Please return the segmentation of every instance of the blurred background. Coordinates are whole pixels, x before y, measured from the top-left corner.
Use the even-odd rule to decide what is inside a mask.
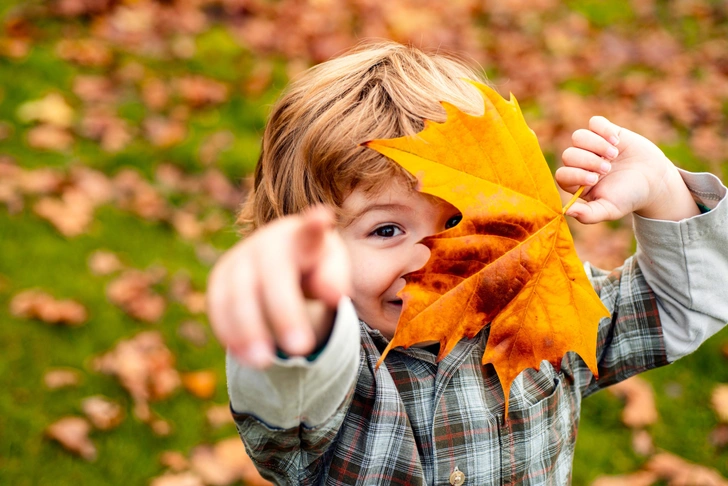
[[[507,0],[73,0],[39,1],[1,0],[0,5],[0,441],[0,484],[25,485],[131,484],[184,485],[262,484],[246,458],[228,413],[222,350],[209,330],[204,313],[205,278],[216,258],[237,240],[233,214],[246,193],[268,109],[290,77],[368,38],[384,38],[458,53],[479,64],[501,94],[515,93],[554,170],[573,130],[584,125],[592,114],[601,114],[654,140],[679,167],[725,177],[728,158],[728,3],[724,0],[621,0],[603,1]],[[688,358],[585,400],[573,476],[575,485],[728,484],[728,331],[723,331]],[[602,267],[616,267],[635,249],[629,220],[590,227],[573,225],[580,256]]]

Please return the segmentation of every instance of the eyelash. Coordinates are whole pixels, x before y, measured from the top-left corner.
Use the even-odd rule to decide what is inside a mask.
[[[404,232],[399,227],[393,224],[386,224],[388,225],[383,225],[376,228],[370,233],[370,236],[373,236],[378,238],[385,239],[391,238],[398,235],[392,235],[386,236],[378,234],[376,233],[386,228],[394,228],[395,230],[399,230],[400,232]]]

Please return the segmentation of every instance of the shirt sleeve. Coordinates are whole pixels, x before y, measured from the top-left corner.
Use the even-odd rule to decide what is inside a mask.
[[[571,361],[569,367],[582,376],[585,396],[641,372],[667,364],[696,350],[699,345],[722,328],[728,320],[728,203],[724,202],[726,189],[715,176],[708,174],[694,174],[681,171],[683,179],[704,213],[678,222],[653,220],[634,215],[634,228],[638,246],[636,254],[625,261],[623,266],[612,271],[604,271],[586,264],[585,269],[595,289],[613,316],[600,322],[597,341],[598,378],[594,378],[581,363]]]
[[[343,298],[339,303],[331,335],[325,347],[312,362],[300,356],[286,359],[275,358],[272,366],[265,370],[257,370],[240,365],[229,352],[226,359],[227,365],[228,392],[233,413],[253,415],[273,428],[290,428],[304,424],[309,427],[319,426],[332,416],[353,386],[359,365],[360,334],[358,320],[350,298]]]
[[[680,171],[683,179],[698,205],[709,212],[677,222],[648,219],[634,214],[635,235],[638,243],[637,260],[645,279],[655,295],[663,332],[665,348],[668,360],[672,362],[694,351],[707,339],[723,328],[728,319],[728,205],[725,201],[726,188],[716,176],[706,173],[699,174]]]

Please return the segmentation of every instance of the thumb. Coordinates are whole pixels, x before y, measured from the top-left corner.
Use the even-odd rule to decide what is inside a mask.
[[[618,219],[613,216],[614,211],[601,199],[587,202],[582,200],[575,201],[565,214],[574,218],[584,224],[593,224],[609,220]]]

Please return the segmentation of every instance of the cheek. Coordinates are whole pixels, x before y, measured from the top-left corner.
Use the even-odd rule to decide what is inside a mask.
[[[361,249],[350,253],[352,260],[352,279],[354,294],[353,298],[363,304],[365,301],[369,306],[380,300],[382,295],[391,289],[401,274],[399,267],[386,252],[369,249]]]

